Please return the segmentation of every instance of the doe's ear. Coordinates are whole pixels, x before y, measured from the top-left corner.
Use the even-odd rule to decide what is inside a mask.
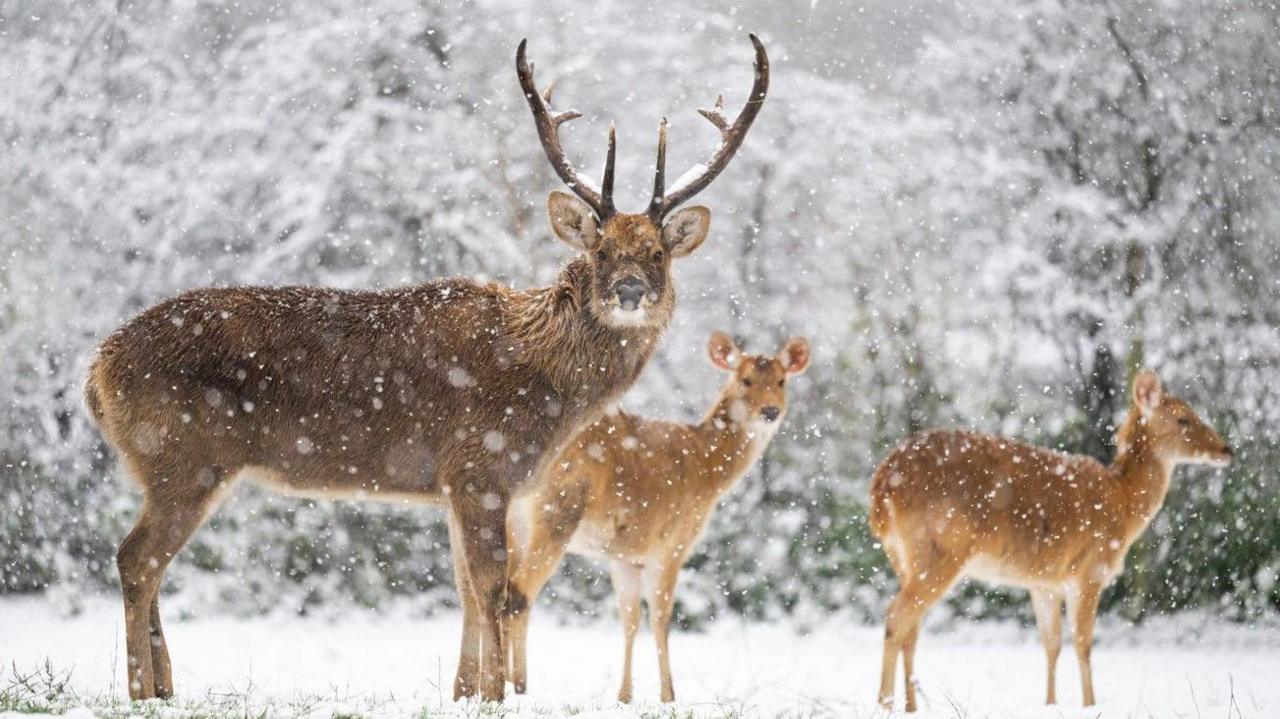
[[[1147,416],[1160,405],[1163,397],[1163,390],[1159,379],[1153,371],[1144,369],[1137,374],[1133,382],[1133,399],[1143,416]]]
[[[683,257],[693,252],[706,238],[709,231],[710,217],[710,210],[702,206],[692,206],[680,210],[664,223],[662,230],[662,242],[672,257]]]
[[[794,375],[802,373],[807,369],[810,361],[810,349],[808,340],[803,337],[793,337],[787,341],[779,354],[779,359],[783,364],[788,375]]]
[[[593,249],[599,239],[599,223],[590,207],[574,196],[554,190],[549,196],[547,204],[550,223],[554,233],[560,240],[576,249],[586,251]]]
[[[709,358],[712,364],[724,370],[732,371],[739,352],[738,348],[730,336],[720,331],[714,331],[711,336],[708,345]]]

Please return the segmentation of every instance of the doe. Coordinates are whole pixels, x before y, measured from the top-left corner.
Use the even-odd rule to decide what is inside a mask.
[[[545,475],[512,503],[508,528],[511,554],[508,631],[510,672],[517,693],[525,692],[527,676],[526,648],[530,606],[566,552],[607,559],[625,635],[622,682],[617,696],[622,703],[632,701],[632,648],[640,620],[642,594],[647,602],[659,660],[662,702],[675,700],[667,645],[677,576],[697,542],[719,498],[743,477],[774,436],[787,408],[786,380],[806,370],[810,355],[807,339],[791,338],[776,356],[742,354],[727,335],[716,331],[709,341],[710,362],[730,375],[717,400],[699,423],[690,425],[641,418],[621,412],[607,414],[581,433],[547,470]]]
[[[1117,453],[1110,467],[1086,456],[1064,454],[1013,440],[971,432],[938,430],[917,434],[889,454],[875,470],[870,491],[870,527],[882,543],[901,586],[887,609],[879,702],[892,706],[897,656],[902,655],[907,712],[917,709],[912,663],[923,614],[962,576],[1029,589],[1047,660],[1046,703],[1055,703],[1055,669],[1062,642],[1062,605],[1065,598],[1073,621],[1074,643],[1081,674],[1084,706],[1095,702],[1090,657],[1100,592],[1122,571],[1125,554],[1163,504],[1174,467],[1192,462],[1224,467],[1233,455],[1228,445],[1185,402],[1165,393],[1156,374],[1143,370],[1133,381],[1131,407],[1117,434]]]

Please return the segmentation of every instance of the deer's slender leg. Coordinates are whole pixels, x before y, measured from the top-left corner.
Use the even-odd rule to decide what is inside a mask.
[[[684,556],[679,556],[659,568],[646,570],[646,587],[650,624],[657,647],[661,685],[660,697],[662,702],[674,702],[674,691],[670,665],[670,656],[668,642],[675,597],[675,590],[679,571],[683,564]]]
[[[454,701],[475,696],[479,687],[480,636],[478,608],[463,549],[464,539],[457,519],[451,511],[449,521],[451,553],[454,565],[455,585],[463,615],[463,625],[457,672],[455,676],[453,696]]]
[[[886,613],[886,625],[879,702],[886,707],[892,706],[897,658],[914,634],[918,634],[920,622],[928,609],[942,597],[958,575],[962,565],[961,561],[936,552],[927,552],[919,559],[913,558],[914,566],[899,575],[900,589],[891,602]],[[912,713],[916,710],[914,689],[907,689],[905,710]]]
[[[914,669],[914,655],[920,631],[921,622],[917,621],[904,638],[901,650],[903,672],[905,704],[909,711],[913,711],[917,704],[916,699],[916,691]]]
[[[1050,590],[1031,590],[1032,604],[1046,656],[1047,668],[1046,704],[1056,704],[1056,665],[1062,646],[1062,595],[1058,592]]]
[[[610,565],[611,581],[616,597],[620,619],[624,632],[624,656],[621,685],[618,694],[618,700],[623,703],[630,703],[633,697],[632,676],[632,661],[634,641],[640,623],[641,613],[641,570],[632,563],[622,560],[614,560]]]
[[[157,698],[167,698],[173,696],[172,667],[166,643],[164,639],[158,603],[158,590],[152,597],[149,615],[149,621],[151,637],[152,670]]]
[[[1080,669],[1084,707],[1094,705],[1095,699],[1091,667],[1091,653],[1095,620],[1102,587],[1093,582],[1082,582],[1076,593],[1070,599],[1073,618],[1073,638]]]
[[[138,520],[118,549],[117,564],[121,580],[125,611],[127,675],[130,698],[136,700],[171,696],[173,692],[169,655],[159,619],[158,592],[166,569],[173,557],[203,522],[227,473],[222,470],[203,467],[166,468],[163,473],[147,471],[139,477],[147,492]]]
[[[508,498],[497,493],[496,482],[491,482],[485,492],[458,491],[451,496],[451,505],[459,530],[463,552],[462,557],[476,609],[476,621],[479,637],[479,673],[480,697],[486,701],[501,701],[505,692],[505,662],[503,654],[502,625],[507,593],[506,518]]]
[[[509,547],[509,576],[504,641],[508,643],[509,672],[516,693],[524,693],[527,688],[527,637],[531,611],[537,597],[558,566],[578,525],[585,505],[580,503],[563,511],[550,512],[533,517],[528,539],[524,547]]]

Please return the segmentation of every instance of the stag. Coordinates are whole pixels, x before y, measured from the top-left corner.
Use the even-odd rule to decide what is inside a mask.
[[[704,168],[669,193],[664,188],[666,124],[660,126],[653,198],[644,214],[619,213],[613,204],[615,133],[611,127],[602,186],[595,190],[566,159],[557,130],[579,112],[553,113],[538,90],[521,41],[516,70],[543,148],[558,176],[578,198],[552,191],[547,203],[553,234],[578,251],[552,286],[522,291],[455,277],[387,291],[351,291],[314,287],[229,287],[188,291],[143,311],[100,344],[89,373],[85,396],[92,416],[143,492],[137,523],[117,552],[126,618],[127,686],[133,700],[173,695],[170,655],[161,626],[158,593],[166,567],[239,477],[297,495],[425,502],[446,507],[464,630],[453,696],[501,700],[505,691],[501,625],[506,598],[506,515],[512,493],[637,378],[673,315],[671,261],[695,251],[709,232],[710,211],[700,205],[674,211],[714,181],[736,153],[765,98],[769,74],[765,47],[751,35],[756,55],[755,80],[745,108],[731,124],[717,108],[701,112],[721,130],[721,143]]]

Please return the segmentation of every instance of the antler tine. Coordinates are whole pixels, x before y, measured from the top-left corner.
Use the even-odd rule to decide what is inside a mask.
[[[608,147],[602,183],[602,196],[606,210],[610,216],[616,212],[613,200],[615,160],[616,156],[616,130],[614,124],[611,120],[608,135]]]
[[[663,117],[659,126],[659,135],[653,193],[648,212],[651,219],[657,224],[661,224],[665,189],[666,135],[668,123],[667,118]]]
[[[550,163],[562,181],[593,210],[602,222],[615,213],[612,198],[612,177],[613,155],[612,143],[606,167],[607,188],[604,195],[595,190],[577,172],[566,158],[558,136],[558,127],[564,123],[582,116],[572,109],[552,116],[548,103],[552,87],[547,88],[546,96],[538,92],[533,75],[533,65],[527,61],[526,54],[527,39],[522,39],[517,49],[516,66],[519,81],[532,114],[540,141]]]
[[[749,37],[755,49],[754,79],[750,94],[743,108],[734,122],[730,125],[723,113],[723,96],[718,97],[714,109],[700,109],[699,113],[719,129],[721,133],[721,142],[703,170],[686,182],[681,183],[659,201],[656,196],[654,200],[658,205],[657,213],[651,212],[656,217],[658,222],[675,208],[687,201],[707,187],[724,169],[740,147],[748,130],[759,112],[767,95],[769,80],[769,63],[766,51],[762,43],[756,35],[750,33]]]
[[[723,142],[724,133],[728,130],[730,126],[726,117],[723,113],[723,95],[718,95],[713,109],[698,109],[698,113],[707,119],[721,131]]]

